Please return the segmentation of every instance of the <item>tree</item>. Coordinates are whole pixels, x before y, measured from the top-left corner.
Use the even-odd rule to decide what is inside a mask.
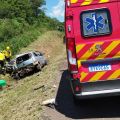
[[[20,18],[24,19],[28,22],[31,23],[36,16],[37,16],[39,12],[43,12],[39,9],[37,8],[41,7],[44,3],[45,5],[45,1],[43,0],[1,0],[0,3],[0,17],[1,19],[6,18],[12,19],[15,18]]]
[[[43,5],[45,5],[45,1],[43,0],[31,0],[31,3],[34,14],[36,17],[38,16],[39,12],[42,12],[41,9],[38,9]]]

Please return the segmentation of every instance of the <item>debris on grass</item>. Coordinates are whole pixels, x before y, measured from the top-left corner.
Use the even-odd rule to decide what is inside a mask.
[[[36,86],[38,87],[34,88],[34,90],[45,89],[45,85],[40,85],[42,86]]]
[[[57,88],[57,86],[55,85],[53,85],[53,88]]]
[[[41,105],[43,106],[47,106],[53,108],[54,109],[57,104],[55,98],[51,99],[50,99],[43,101]]]
[[[55,104],[55,98],[51,99],[49,99],[42,102],[42,106],[43,105]]]

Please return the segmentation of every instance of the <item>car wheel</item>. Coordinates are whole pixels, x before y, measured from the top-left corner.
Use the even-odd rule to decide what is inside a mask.
[[[41,71],[42,67],[40,63],[39,62],[36,66],[37,71]]]
[[[73,94],[73,101],[75,105],[79,105],[80,104],[80,100],[78,100]]]
[[[16,80],[20,80],[20,77],[18,73],[13,73],[12,72],[11,77]]]
[[[19,72],[19,77],[22,78],[26,75],[24,74],[26,73],[22,72],[20,74]]]
[[[47,59],[46,61],[45,59],[45,65],[49,64],[48,63]]]

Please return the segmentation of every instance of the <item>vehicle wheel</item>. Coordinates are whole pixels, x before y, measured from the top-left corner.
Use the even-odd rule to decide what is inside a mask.
[[[73,101],[75,106],[79,106],[83,107],[87,105],[89,105],[88,100],[86,99],[80,99],[76,98],[73,94]]]
[[[80,100],[78,99],[73,95],[73,101],[75,105],[80,105]]]
[[[39,62],[36,66],[37,71],[41,71],[42,67],[40,63]]]
[[[45,65],[49,64],[48,63],[47,59],[46,61],[45,59]]]
[[[11,77],[16,80],[20,80],[20,77],[18,73],[13,73],[12,72]]]
[[[26,73],[22,72],[20,74],[19,72],[19,77],[22,78],[26,75],[24,74]]]

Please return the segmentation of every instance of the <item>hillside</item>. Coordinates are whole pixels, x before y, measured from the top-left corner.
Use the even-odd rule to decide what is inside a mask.
[[[17,83],[13,80],[9,80],[12,85],[7,91],[7,89],[1,92],[0,95],[0,120],[36,120],[40,119],[42,111],[43,107],[42,109],[41,103],[42,101],[55,96],[55,88],[52,86],[58,82],[57,80],[59,72],[59,66],[61,63],[65,58],[65,47],[62,42],[63,42],[63,34],[57,31],[50,31],[45,33],[41,36],[36,41],[31,44],[26,48],[22,49],[21,52],[23,52],[33,50],[39,50],[44,52],[46,56],[49,61],[48,65],[42,70],[42,72],[37,73],[31,76],[29,76],[21,80]],[[34,90],[35,88],[39,88],[40,86],[44,86],[43,89]],[[9,79],[9,77],[5,77],[7,78],[8,81]]]

